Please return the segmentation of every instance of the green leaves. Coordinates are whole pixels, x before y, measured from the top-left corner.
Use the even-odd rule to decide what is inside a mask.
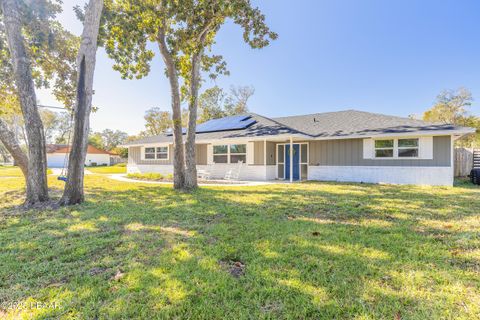
[[[215,41],[216,34],[227,19],[231,19],[244,29],[244,41],[254,48],[260,48],[264,47],[277,38],[277,34],[271,31],[265,22],[265,17],[258,8],[253,8],[249,0],[150,0],[146,1],[130,0],[110,0],[105,2],[105,23],[103,27],[105,31],[104,45],[108,54],[115,62],[114,69],[120,72],[122,78],[132,79],[147,76],[150,70],[150,65],[155,53],[149,47],[149,42],[157,41],[159,32],[162,31],[165,35],[169,53],[174,61],[178,74],[184,81],[184,86],[188,87],[189,78],[192,64],[191,59],[196,54],[201,54],[201,68],[203,72],[208,73],[210,78],[214,79],[219,75],[229,75],[223,56],[211,53],[211,48]]]
[[[24,37],[29,56],[32,62],[32,74],[37,88],[52,88],[52,93],[66,108],[71,108],[75,102],[76,68],[75,60],[79,45],[79,38],[64,29],[55,19],[56,14],[61,11],[60,1],[31,0],[21,2],[22,23],[24,28]],[[12,68],[10,54],[7,46],[3,24],[3,16],[0,16],[0,98],[3,104],[8,97],[11,103],[16,90],[12,75]]]

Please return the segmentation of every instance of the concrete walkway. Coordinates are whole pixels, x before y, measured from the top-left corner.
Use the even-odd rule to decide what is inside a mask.
[[[52,172],[52,176],[53,175],[59,176],[61,174],[62,168],[50,168]],[[93,173],[86,169],[85,168],[84,173],[86,175],[91,174]],[[64,173],[66,174],[66,169]]]
[[[235,181],[231,183],[227,183],[223,180],[218,180],[219,183],[215,183],[215,180],[211,180],[211,183],[198,183],[199,186],[228,186],[226,187],[235,186],[257,186],[277,184],[281,184],[286,182],[274,180],[276,181]],[[172,184],[172,182],[150,181],[145,181],[127,178],[125,174],[112,174],[107,176],[115,180],[125,182],[137,183],[156,184]]]

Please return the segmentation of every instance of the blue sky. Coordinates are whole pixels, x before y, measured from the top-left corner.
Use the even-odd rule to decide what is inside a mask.
[[[437,94],[444,89],[455,89],[462,86],[470,89],[476,99],[471,111],[480,115],[480,1],[454,0],[387,0],[264,0],[255,2],[263,11],[271,28],[279,34],[279,39],[263,50],[252,50],[242,40],[240,28],[229,22],[220,30],[214,52],[225,56],[231,75],[217,80],[218,85],[227,89],[232,85],[249,85],[255,87],[255,94],[248,103],[251,111],[271,117],[350,109],[354,109],[403,116],[421,113],[432,105]],[[91,117],[92,129],[96,131],[107,128],[123,130],[133,135],[143,129],[143,117],[145,110],[155,106],[170,111],[170,94],[160,55],[155,56],[150,75],[142,80],[122,80],[103,50],[99,49],[97,56],[94,103],[100,110]],[[59,18],[66,28],[79,35],[82,27],[73,14],[71,7],[86,1],[64,0],[64,12]],[[47,91],[41,91],[37,95],[42,104],[58,105]],[[205,82],[203,89],[213,86],[213,82]]]

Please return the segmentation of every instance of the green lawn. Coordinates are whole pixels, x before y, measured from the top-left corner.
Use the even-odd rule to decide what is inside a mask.
[[[0,298],[4,310],[0,310],[0,318],[135,319],[218,319],[222,318],[237,319],[479,319],[480,312],[480,189],[466,184],[452,188],[372,185],[366,184],[317,183],[285,184],[256,187],[204,187],[191,194],[177,194],[170,186],[119,182],[100,175],[86,175],[87,202],[83,205],[51,211],[21,213],[10,208],[21,201],[22,179],[4,178],[0,180]],[[48,308],[15,310],[4,308],[10,302],[57,304],[57,308]],[[53,188],[60,188],[64,184],[49,176]]]
[[[10,166],[6,166],[0,165],[0,177],[22,177],[23,175],[21,171],[18,167]]]
[[[89,167],[86,169],[93,173],[104,174],[115,174],[126,173],[126,167],[124,166],[100,166],[96,167]]]
[[[19,167],[13,166],[4,166],[0,165],[0,178],[11,177],[23,177],[23,175]],[[51,174],[52,173],[51,169],[47,169],[47,174]]]

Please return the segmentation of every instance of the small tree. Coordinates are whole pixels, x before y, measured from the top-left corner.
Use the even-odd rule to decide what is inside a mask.
[[[254,93],[254,87],[246,87],[240,86],[236,87],[232,86],[228,95],[219,86],[215,86],[204,91],[199,98],[199,115],[197,123],[202,123],[212,119],[214,119],[241,114],[248,113],[248,100]]]
[[[145,112],[144,120],[145,118],[145,135],[159,135],[166,131],[166,130],[171,128],[171,113],[167,111],[163,111],[157,107],[149,109]]]
[[[97,148],[109,151],[115,148],[126,141],[129,135],[123,131],[117,130],[106,129],[101,132],[96,132],[90,135],[88,139],[88,144],[92,145]]]
[[[231,86],[230,94],[227,98],[225,108],[227,115],[234,115],[243,114],[248,112],[248,107],[247,105],[248,101],[255,91],[253,87],[243,86],[235,87]]]
[[[438,95],[435,104],[423,114],[423,120],[433,122],[445,123],[446,124],[463,125],[463,122],[467,114],[467,110],[471,105],[473,100],[471,92],[464,88],[460,88],[457,90],[445,90]]]
[[[445,90],[438,95],[435,103],[430,109],[424,112],[423,117],[424,121],[432,122],[477,128],[477,134],[466,137],[457,142],[457,145],[464,146],[470,146],[474,144],[478,145],[480,138],[480,118],[470,114],[468,108],[472,105],[473,99],[471,92],[468,89],[462,88],[455,90]]]

